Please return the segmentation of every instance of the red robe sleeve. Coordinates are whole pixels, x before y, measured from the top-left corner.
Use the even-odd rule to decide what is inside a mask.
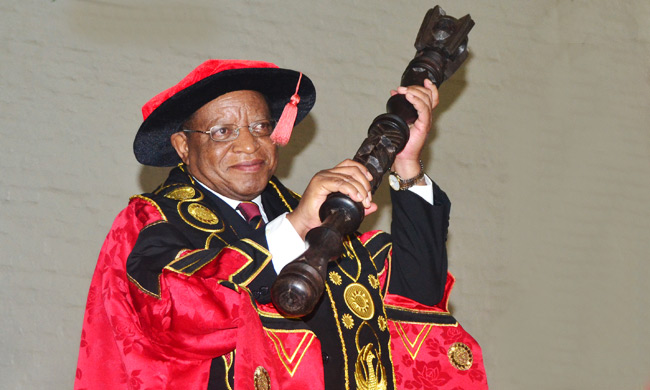
[[[138,242],[149,229],[162,230],[173,229],[156,203],[144,197],[135,197],[117,217],[102,247],[90,288],[84,320],[75,385],[75,389],[123,389],[206,388],[212,358],[223,355],[233,350],[242,339],[241,322],[256,315],[245,286],[270,262],[270,255],[266,249],[250,240],[241,240],[233,245],[218,249],[190,250],[190,246],[176,247],[183,242],[181,238],[169,245],[163,246],[155,242],[143,246]],[[137,244],[143,247],[144,252],[153,253],[166,264],[155,280],[144,277],[135,278],[127,272],[127,262]]]

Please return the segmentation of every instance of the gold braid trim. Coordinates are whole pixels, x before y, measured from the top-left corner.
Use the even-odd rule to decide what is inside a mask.
[[[264,247],[253,241],[249,239],[242,239],[241,241],[245,242],[255,249],[261,252],[267,256],[263,261],[260,267],[248,278],[243,282],[238,284],[242,286],[247,286],[267,265],[271,260],[272,256],[268,250]],[[234,246],[230,246],[226,248],[228,248],[238,252],[247,259],[246,263],[236,271],[230,275],[228,280],[234,283],[233,278],[236,276],[246,268],[253,262],[253,258],[242,250]]]
[[[291,212],[293,211],[293,210],[286,200],[285,198],[280,191],[278,187],[273,181],[269,181],[269,183],[273,188],[276,192],[279,197],[287,209]]]

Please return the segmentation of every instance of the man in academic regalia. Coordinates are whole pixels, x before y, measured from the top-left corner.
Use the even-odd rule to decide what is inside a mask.
[[[391,196],[393,204],[392,234],[377,231],[346,236],[343,256],[328,265],[325,292],[313,313],[301,318],[285,318],[271,304],[269,289],[282,268],[305,250],[305,233],[320,224],[318,209],[328,194],[338,191],[363,204],[367,214],[377,210],[370,193],[370,175],[363,165],[348,159],[313,176],[302,197],[284,187],[273,175],[278,163],[278,145],[287,144],[292,127],[306,116],[315,102],[315,87],[306,75],[268,63],[253,61],[207,60],[173,87],[157,95],[143,107],[144,120],[133,143],[137,160],[148,166],[174,166],[167,180],[151,193],[133,196],[125,209],[118,215],[102,248],[90,288],[81,341],[75,389],[487,389],[480,348],[446,309],[453,278],[447,271],[446,240],[450,203],[443,191],[424,174],[420,154],[430,129],[431,113],[438,100],[437,89],[427,80],[423,86],[400,87],[392,93],[404,94],[419,112],[407,145],[394,161]]]

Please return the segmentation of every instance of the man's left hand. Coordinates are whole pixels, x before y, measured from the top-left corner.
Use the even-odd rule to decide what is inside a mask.
[[[402,178],[408,179],[417,176],[420,171],[420,156],[431,128],[432,112],[439,102],[438,91],[435,85],[430,80],[425,79],[423,86],[398,87],[397,90],[392,90],[390,95],[400,94],[404,94],[407,101],[413,105],[418,114],[418,118],[410,127],[410,135],[409,140],[402,151],[396,157],[392,169],[398,173]]]

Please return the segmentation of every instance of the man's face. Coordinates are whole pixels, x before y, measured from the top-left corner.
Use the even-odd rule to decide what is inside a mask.
[[[194,130],[207,131],[216,124],[235,124],[240,126],[238,139],[226,142],[215,142],[206,134],[180,132],[172,135],[172,144],[194,177],[213,190],[227,197],[238,200],[251,200],[263,191],[277,166],[277,146],[272,143],[269,136],[261,137],[253,137],[246,126],[254,122],[271,118],[269,109],[264,98],[259,92],[245,90],[227,93],[209,102],[199,109],[186,124],[185,128]]]

